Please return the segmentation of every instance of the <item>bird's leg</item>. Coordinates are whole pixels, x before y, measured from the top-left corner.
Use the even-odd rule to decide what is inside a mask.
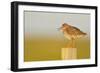
[[[69,48],[71,48],[71,42],[73,41],[69,40],[66,47]]]
[[[75,38],[74,41],[74,48],[76,48]]]
[[[75,48],[75,41],[72,37],[72,48]]]
[[[72,48],[75,48],[75,39],[72,39]]]
[[[73,48],[73,39],[71,39],[71,48]]]
[[[67,44],[67,48],[75,48],[75,39],[71,38],[73,39],[69,40],[69,42]]]

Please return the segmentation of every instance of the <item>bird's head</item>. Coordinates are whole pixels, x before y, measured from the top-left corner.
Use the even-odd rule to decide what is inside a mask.
[[[60,26],[59,30],[63,31],[69,27],[70,26],[66,23],[63,23],[61,27]]]

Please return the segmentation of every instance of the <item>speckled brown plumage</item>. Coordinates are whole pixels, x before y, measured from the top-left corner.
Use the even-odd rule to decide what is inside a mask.
[[[74,39],[79,38],[86,35],[86,33],[82,32],[79,28],[72,26],[66,23],[62,24],[62,25],[60,29],[64,34],[65,37],[69,39]]]

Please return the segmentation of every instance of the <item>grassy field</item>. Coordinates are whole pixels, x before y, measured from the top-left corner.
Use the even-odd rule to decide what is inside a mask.
[[[61,48],[67,47],[66,46],[68,42],[68,40],[63,39],[65,40],[60,40],[53,38],[31,38],[25,37],[24,44],[24,60],[25,62],[34,61],[40,61],[55,60],[61,60]],[[85,39],[80,39],[76,40],[76,44],[78,51],[78,59],[85,59],[90,58],[90,43],[89,39],[83,38]]]

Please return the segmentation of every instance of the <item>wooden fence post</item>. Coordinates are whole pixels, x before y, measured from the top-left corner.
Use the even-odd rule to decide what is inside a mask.
[[[77,59],[77,48],[62,48],[61,50],[61,54],[62,60],[66,60]]]

